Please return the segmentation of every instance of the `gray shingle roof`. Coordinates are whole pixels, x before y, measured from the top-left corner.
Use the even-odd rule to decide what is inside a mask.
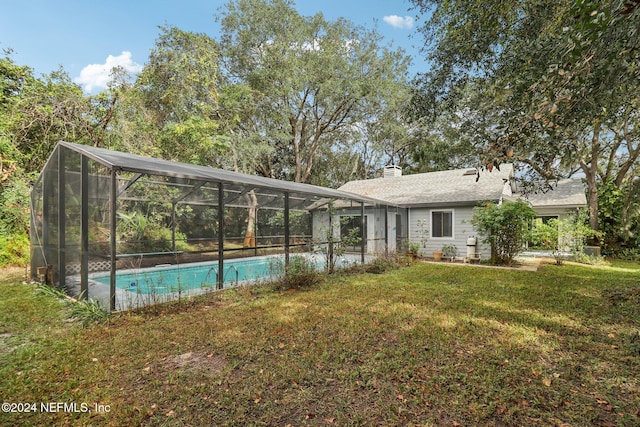
[[[581,179],[565,179],[557,182],[557,184],[552,184],[552,190],[542,193],[528,195],[525,197],[531,204],[534,208],[539,207],[561,207],[570,208],[587,206],[587,201],[584,186]]]
[[[404,206],[438,206],[473,205],[480,201],[491,200],[498,201],[503,195],[505,181],[514,176],[513,164],[501,165],[500,171],[495,169],[491,172],[485,171],[480,171],[480,177],[476,182],[476,174],[467,169],[461,169],[365,180],[351,181],[342,186],[340,190],[385,200],[391,203]],[[552,190],[524,196],[534,208],[552,207],[563,208],[573,208],[586,206],[587,202],[583,185],[581,179],[563,179],[552,185]],[[505,197],[510,200],[515,200],[523,196],[518,193]]]
[[[494,168],[492,172],[484,171],[480,172],[480,178],[476,181],[476,172],[468,173],[469,169],[461,169],[400,176],[365,180],[350,181],[339,188],[340,190],[385,200],[398,205],[411,206],[471,205],[484,200],[499,200],[503,192],[505,181],[513,176],[513,165],[507,164],[501,166],[499,171]]]

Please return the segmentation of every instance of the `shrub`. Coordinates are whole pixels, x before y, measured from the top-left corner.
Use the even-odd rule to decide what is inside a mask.
[[[401,254],[397,253],[392,253],[388,254],[381,254],[372,260],[373,261],[365,266],[365,271],[369,273],[380,274],[389,271],[398,269],[402,266],[406,266],[411,264],[412,260]]]
[[[160,227],[148,230],[144,235],[143,238],[148,240],[145,249],[152,250],[167,250],[171,249],[172,233],[171,229],[167,227]],[[175,243],[176,251],[185,251],[185,252],[193,250],[193,248],[190,244],[186,242],[186,236],[183,232],[175,231]]]
[[[555,218],[553,218],[546,223],[540,222],[535,224],[532,230],[532,240],[535,246],[538,246],[545,250],[550,251],[555,260],[557,265],[561,265],[563,262],[562,249],[560,246],[560,237],[564,231],[564,224]]]
[[[285,266],[283,260],[275,260],[270,266],[272,275],[279,278],[275,287],[282,289],[295,289],[310,286],[319,282],[321,277],[313,261],[303,256],[292,256],[289,260],[289,265]]]
[[[70,306],[69,317],[74,320],[81,322],[84,328],[99,323],[106,323],[109,319],[110,315],[101,305],[99,301],[90,299],[88,300],[74,300],[68,297],[64,291],[54,286],[43,284],[39,284],[35,291],[38,295],[42,295],[55,298]]]
[[[360,245],[362,242],[360,227],[349,228],[346,234],[342,234],[342,230],[340,230],[340,235],[336,235],[335,229],[330,220],[328,226],[320,228],[319,233],[320,239],[315,239],[316,251],[323,254],[325,261],[325,268],[328,273],[335,273],[336,262],[347,250],[347,248]],[[327,212],[330,218],[339,218],[340,226],[348,224],[349,218],[346,216],[338,216],[335,208],[333,202],[329,202]]]
[[[588,255],[583,252],[574,252],[573,255],[573,261],[584,264],[605,266],[610,265],[603,256]]]
[[[36,289],[36,294],[50,297],[54,297],[58,299],[63,300],[67,297],[66,293],[62,290],[58,288],[44,283],[39,283]]]
[[[420,244],[416,242],[410,242],[409,244],[408,242],[407,253],[413,257],[417,257],[419,254]]]
[[[590,264],[597,264],[604,260],[586,255],[584,251],[587,239],[597,236],[597,232],[593,230],[587,225],[588,217],[587,211],[583,209],[576,212],[572,217],[561,220],[556,219],[552,219],[545,223],[538,223],[533,227],[532,234],[532,239],[536,245],[540,245],[543,249],[551,251],[558,265],[562,264],[563,258],[563,251],[570,251],[575,261]]]
[[[4,157],[0,159],[0,163],[4,162],[10,166],[0,176],[0,266],[24,266],[29,262],[30,244],[28,236],[29,226],[29,185],[28,178],[20,173],[16,173],[15,162],[6,161]]]
[[[109,314],[101,305],[99,301],[90,299],[91,300],[81,300],[73,303],[71,308],[70,317],[75,320],[80,321],[84,327],[100,323],[106,323],[109,318]]]
[[[575,256],[580,254],[584,254],[584,249],[588,240],[594,238],[599,239],[603,236],[599,232],[594,230],[588,225],[589,217],[588,211],[585,209],[581,209],[576,212],[572,218],[566,221],[566,234],[565,239],[571,252]]]
[[[30,228],[29,221],[29,193],[30,185],[26,177],[18,175],[13,175],[4,182],[0,174],[0,205],[1,209],[0,220],[0,234],[26,234]]]
[[[449,258],[453,258],[457,257],[458,251],[457,247],[453,244],[446,244],[442,246],[442,250],[443,256]]]
[[[607,256],[623,260],[634,261],[640,261],[640,248],[622,248],[615,251],[607,251]]]
[[[30,256],[30,244],[28,236],[22,233],[16,233],[8,235],[0,235],[0,267],[13,266],[24,266],[29,262]]]
[[[171,228],[160,224],[158,220],[152,216],[146,215],[138,211],[133,211],[132,213],[122,212],[118,212],[118,239],[127,242],[124,247],[135,252],[140,251],[149,251],[153,252],[170,250],[172,242],[172,232]],[[175,243],[177,251],[192,251],[193,247],[188,243],[186,235],[183,232],[175,231]]]
[[[526,202],[518,200],[514,202],[504,202],[500,205],[488,202],[481,206],[475,208],[471,222],[479,233],[484,236],[483,241],[490,244],[492,248],[492,263],[511,264],[514,258],[522,249],[530,234],[529,225],[535,217],[535,212]]]

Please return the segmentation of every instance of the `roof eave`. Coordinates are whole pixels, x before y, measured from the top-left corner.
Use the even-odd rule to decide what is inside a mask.
[[[582,204],[572,204],[550,205],[532,205],[532,208],[537,209],[535,208],[546,209],[576,209],[588,207],[586,203]]]
[[[487,201],[497,203],[500,199],[481,199],[477,200],[466,201],[446,202],[438,202],[416,203],[412,203],[402,204],[401,207],[408,208],[435,208],[454,207],[477,206],[481,203]]]

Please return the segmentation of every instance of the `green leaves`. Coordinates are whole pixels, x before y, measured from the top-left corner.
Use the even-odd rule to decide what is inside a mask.
[[[216,156],[225,151],[228,145],[224,139],[216,138],[220,134],[219,99],[218,48],[214,40],[204,34],[197,34],[170,27],[160,27],[161,32],[150,55],[149,61],[136,81],[135,92],[129,94],[135,97],[139,95],[145,109],[144,114],[150,114],[154,126],[157,140],[150,143],[159,145],[163,157],[200,164],[211,164]],[[136,109],[134,113],[138,116],[140,110]],[[139,125],[146,126],[143,120]]]
[[[161,32],[150,55],[149,62],[145,67],[138,79],[137,83],[144,94],[150,106],[158,110],[164,120],[181,121],[194,114],[209,116],[216,109],[218,94],[217,90],[218,78],[218,50],[215,41],[206,35],[187,32],[174,27],[160,27]]]
[[[349,153],[349,147],[343,147],[343,141],[350,141],[357,125],[363,121],[375,117],[384,107],[385,101],[393,95],[393,87],[402,87],[406,73],[406,62],[400,52],[392,52],[378,45],[381,39],[377,33],[354,25],[343,19],[328,21],[322,14],[301,16],[290,1],[238,0],[227,3],[222,21],[221,49],[225,62],[225,71],[231,80],[244,82],[257,94],[255,107],[244,129],[251,137],[259,136],[262,143],[270,146],[273,150],[260,159],[259,171],[266,175],[302,182],[310,181],[319,162],[333,151]]]
[[[488,202],[481,206],[475,208],[471,222],[480,234],[484,236],[484,242],[491,244],[495,262],[502,264],[510,264],[515,256],[521,251],[529,237],[529,225],[535,216],[535,212],[526,202],[519,200],[514,202],[504,202],[500,204]]]
[[[422,29],[433,67],[417,81],[418,90],[414,100],[414,110],[436,136],[457,116],[458,145],[463,146],[470,139],[473,149],[482,153],[479,165],[514,162],[520,166],[522,179],[528,184],[542,182],[568,177],[579,171],[587,178],[592,228],[598,225],[598,187],[610,179],[618,189],[626,188],[640,162],[640,131],[629,124],[637,122],[640,87],[640,40],[639,33],[640,8],[625,0],[544,1],[540,0],[512,1],[413,0],[414,5],[426,16],[430,14]],[[627,202],[613,214],[622,218],[631,205]],[[416,160],[422,163],[427,156],[416,156]],[[432,159],[437,156],[423,149]]]

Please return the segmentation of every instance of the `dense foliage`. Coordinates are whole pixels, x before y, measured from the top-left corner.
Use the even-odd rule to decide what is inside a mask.
[[[530,225],[536,214],[534,210],[524,201],[504,202],[500,204],[489,202],[475,208],[471,222],[483,237],[483,241],[491,245],[493,262],[503,264],[511,264],[515,256],[521,252],[530,236]]]
[[[245,129],[247,137],[267,145],[269,149],[260,159],[257,169],[262,175],[295,181],[325,184],[320,176],[313,179],[315,162],[324,157],[332,157],[334,153],[352,160],[350,147],[343,146],[340,141],[352,141],[357,138],[359,124],[377,117],[403,91],[407,77],[407,59],[401,50],[393,51],[382,46],[380,34],[341,19],[331,22],[321,14],[301,16],[295,9],[291,0],[241,0],[228,3],[221,21],[222,28],[221,45],[225,74],[234,82],[245,82],[257,96],[253,99],[257,107],[250,112],[253,127]],[[358,161],[366,161],[363,155]]]
[[[0,60],[0,235],[22,237],[9,240],[22,243],[29,227],[28,187],[60,139],[198,164],[211,165],[242,172],[333,186],[373,173],[401,150],[396,139],[404,136],[400,116],[409,96],[407,85],[407,58],[402,51],[382,46],[380,34],[342,19],[328,21],[323,15],[301,16],[290,0],[233,0],[220,9],[221,36],[219,40],[170,26],[162,26],[146,63],[139,75],[129,75],[121,68],[112,69],[112,80],[102,92],[86,95],[63,69],[37,77],[29,67],[15,64],[10,50]],[[127,222],[152,220],[144,235],[162,241],[165,223],[156,210],[140,207],[144,212]],[[29,245],[2,255],[2,259],[25,261]],[[246,230],[252,230],[257,210],[249,209]]]
[[[585,210],[579,210],[572,215],[562,219],[553,218],[546,222],[540,220],[536,220],[533,225],[531,239],[534,247],[539,247],[550,252],[555,259],[557,264],[561,265],[565,259],[567,253],[573,254],[574,259],[579,259],[584,256],[584,249],[589,238],[593,237],[595,232],[588,226],[588,216]]]
[[[300,16],[292,0],[231,0],[218,11],[221,33],[219,40],[166,25],[161,28],[143,70],[134,76],[117,67],[108,86],[98,94],[85,94],[63,69],[37,77],[29,66],[16,64],[9,49],[0,60],[0,234],[20,243],[29,225],[27,190],[59,139],[284,179],[337,187],[348,180],[374,177],[385,163],[397,163],[407,170],[424,171],[512,162],[521,167],[522,184],[549,185],[547,181],[581,172],[588,189],[591,228],[603,230],[601,243],[607,252],[634,251],[640,240],[640,133],[639,118],[640,68],[639,3],[627,0],[594,1],[411,0],[419,15],[426,18],[421,27],[430,68],[409,85],[405,52],[383,45],[379,33],[341,18],[331,21],[321,14]],[[258,214],[250,208],[246,224],[249,231]],[[16,252],[24,263],[27,246]]]
[[[596,231],[600,226],[599,188],[606,183],[626,193],[637,185],[640,168],[640,137],[639,116],[640,71],[639,2],[625,0],[507,1],[503,0],[411,0],[415,7],[426,19],[420,29],[425,38],[424,51],[431,63],[431,69],[418,77],[413,106],[415,116],[436,130],[429,134],[437,141],[449,141],[451,147],[461,144],[471,144],[467,151],[483,166],[513,160],[525,173],[523,183],[545,186],[554,179],[570,176],[579,171],[587,184],[591,227]],[[615,218],[615,240],[626,246],[633,236],[618,233],[626,221]],[[429,154],[437,144],[418,145],[417,155]],[[632,198],[621,198],[620,211],[631,212]],[[455,124],[451,133],[445,133],[441,121]],[[448,152],[455,153],[457,149],[447,148]]]

